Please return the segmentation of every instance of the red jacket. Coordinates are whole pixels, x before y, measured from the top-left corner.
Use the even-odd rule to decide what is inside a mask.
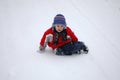
[[[67,43],[72,42],[70,41],[75,42],[79,41],[78,40],[78,39],[69,27],[66,27],[67,36],[67,40],[63,42],[62,40],[62,36],[60,36],[58,40],[58,44],[56,45],[54,45],[54,40],[53,42],[54,39],[53,38],[55,38],[55,35],[52,29],[52,27],[48,29],[44,34],[40,42],[40,45],[45,47],[46,42],[46,38],[48,35],[52,35],[52,39],[50,42],[47,42],[47,45],[53,49],[58,48],[66,44]]]

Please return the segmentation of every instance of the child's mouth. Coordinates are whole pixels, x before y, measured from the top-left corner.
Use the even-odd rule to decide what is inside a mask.
[[[58,32],[61,32],[61,30],[58,30]]]

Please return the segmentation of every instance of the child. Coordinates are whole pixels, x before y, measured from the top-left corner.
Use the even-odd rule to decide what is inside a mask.
[[[48,29],[44,34],[40,42],[40,47],[38,48],[42,51],[45,50],[45,49],[47,45],[53,49],[53,50],[56,49],[56,55],[71,55],[76,53],[80,54],[81,52],[82,51],[86,53],[88,53],[88,49],[87,48],[84,44],[83,42],[78,41],[78,39],[72,31],[66,24],[65,18],[62,14],[58,14],[54,17],[54,21],[51,28]]]

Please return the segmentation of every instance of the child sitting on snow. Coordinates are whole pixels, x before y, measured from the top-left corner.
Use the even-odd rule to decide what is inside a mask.
[[[54,17],[54,21],[51,28],[48,29],[44,34],[40,42],[40,48],[39,46],[40,51],[46,50],[45,49],[47,45],[53,49],[53,50],[56,49],[56,55],[69,55],[76,54],[80,54],[81,52],[82,51],[86,53],[88,53],[88,49],[87,48],[83,42],[78,41],[78,39],[72,31],[66,24],[65,17],[61,14],[59,14]]]

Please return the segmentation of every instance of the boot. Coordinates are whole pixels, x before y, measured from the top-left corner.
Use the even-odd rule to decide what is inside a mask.
[[[89,50],[88,47],[84,46],[83,48],[83,52],[86,54],[87,54]]]

